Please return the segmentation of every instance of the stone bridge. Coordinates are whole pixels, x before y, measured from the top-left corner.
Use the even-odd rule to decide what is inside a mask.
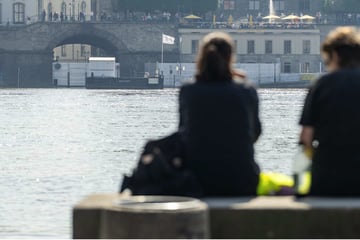
[[[102,49],[113,56],[115,56],[120,63],[122,76],[130,76],[137,72],[144,72],[144,63],[151,62],[161,61],[161,49],[162,33],[174,36],[178,39],[178,32],[176,26],[168,24],[155,24],[115,23],[89,22],[75,23],[36,23],[22,27],[10,28],[0,28],[0,87],[47,87],[53,87],[52,74],[53,48],[67,44],[88,44]],[[175,45],[165,45],[164,54],[167,61],[178,61],[179,55],[178,40]]]

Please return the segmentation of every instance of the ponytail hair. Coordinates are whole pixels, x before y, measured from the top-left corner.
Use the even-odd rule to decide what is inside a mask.
[[[234,60],[233,50],[234,48],[234,43],[232,39],[228,34],[220,32],[215,32],[207,35],[203,40],[198,57],[197,62],[197,69],[196,80],[199,82],[205,82],[228,81],[232,81],[233,77],[233,73],[235,72],[232,68],[232,64]]]

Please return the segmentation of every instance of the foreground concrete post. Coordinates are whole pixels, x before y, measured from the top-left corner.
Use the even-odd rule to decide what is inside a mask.
[[[78,204],[74,209],[73,214],[73,238],[106,238],[110,239],[135,238],[209,238],[208,219],[207,205],[200,201],[193,198],[148,196],[126,197],[115,194],[113,195],[97,195],[91,196]]]

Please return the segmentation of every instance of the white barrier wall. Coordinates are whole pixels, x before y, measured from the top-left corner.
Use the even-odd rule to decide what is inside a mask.
[[[91,63],[85,62],[78,63],[70,62],[54,62],[53,65],[53,79],[54,83],[57,82],[57,86],[62,87],[85,87],[86,77],[90,77],[93,72],[95,77],[119,77],[120,65],[117,63],[103,63],[95,62]]]
[[[176,87],[181,86],[185,82],[193,79],[195,75],[196,71],[196,67],[195,63],[163,63],[165,64],[158,63],[156,68],[159,69],[160,74],[162,72],[164,76],[164,87]],[[240,69],[246,72],[248,79],[257,85],[264,83],[272,83],[281,81],[280,76],[280,63],[259,63],[261,64],[252,63],[242,64],[238,63],[233,66],[237,69]],[[152,65],[148,65],[147,71],[151,74],[155,74],[155,69],[148,69]]]
[[[87,69],[87,64],[89,63],[68,63],[58,62],[53,64],[53,80],[57,82],[57,86],[64,87],[68,86],[71,87],[84,87],[85,85],[85,81]]]

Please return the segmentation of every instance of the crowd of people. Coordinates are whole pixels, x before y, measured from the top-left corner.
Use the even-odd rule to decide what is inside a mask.
[[[216,23],[210,22],[188,22],[186,23],[180,23],[179,27],[186,28],[209,29],[209,28],[214,29],[315,29],[316,25],[314,24],[302,23],[291,22],[275,23],[264,22],[244,23],[239,23],[217,22]]]
[[[231,29],[312,29],[316,28],[316,25],[322,23],[322,17],[320,12],[316,12],[316,17],[310,20],[301,20],[300,17],[304,15],[301,13],[298,19],[286,20],[281,19],[287,16],[282,12],[278,18],[279,19],[265,19],[263,15],[260,13],[256,16],[249,15],[235,18],[230,14],[225,14],[222,12],[215,15],[205,17],[204,20],[190,21],[184,21],[180,22],[180,26],[184,28],[205,28],[222,29],[226,28]]]
[[[81,22],[90,21],[113,22],[161,23],[172,23],[179,24],[180,27],[185,28],[191,28],[206,29],[210,28],[215,29],[226,29],[224,28],[233,29],[312,29],[316,27],[315,23],[303,22],[304,21],[269,22],[258,17],[253,19],[255,21],[249,21],[250,17],[244,21],[244,19],[236,20],[229,22],[228,20],[224,20],[223,14],[219,15],[218,21],[214,22],[210,17],[206,17],[197,19],[183,19],[186,14],[178,13],[173,14],[168,11],[153,13],[135,13],[130,11],[125,14],[109,14],[103,11],[99,13],[95,17],[94,13],[90,13],[88,17],[86,13],[80,12],[74,16],[65,14],[62,12],[47,12],[43,10],[40,18],[42,22],[70,22],[77,21]],[[35,21],[28,19],[27,25]]]
[[[107,12],[103,11],[96,13],[93,12],[87,13],[80,11],[69,13],[53,11],[48,12],[44,9],[38,17],[27,17],[25,23],[28,24],[38,21],[59,22],[81,21],[79,22],[90,21],[117,22],[156,23],[174,23],[186,28],[231,28],[235,29],[264,28],[268,28],[272,29],[277,28],[313,28],[315,24],[348,24],[352,25],[356,24],[360,24],[360,13],[344,13],[332,15],[331,17],[324,15],[319,11],[313,14],[314,19],[310,21],[292,20],[294,21],[278,21],[272,24],[267,24],[268,20],[262,19],[265,15],[261,13],[254,15],[248,14],[244,16],[233,14],[227,11],[221,11],[219,10],[213,13],[202,14],[199,19],[187,20],[183,18],[191,13],[164,11],[138,12],[130,11],[130,10],[122,12]],[[285,17],[286,13],[278,13],[281,18]],[[228,20],[231,16],[231,21]],[[301,12],[299,16],[303,15]],[[11,25],[10,19],[9,24]]]
[[[354,24],[360,24],[360,13],[344,13],[340,14],[337,14],[336,17],[336,23],[341,24],[349,24],[347,25]]]
[[[79,21],[83,22],[87,20],[86,17],[86,13],[85,13],[81,11],[76,15],[67,15],[62,11],[59,13],[55,11],[56,12],[53,12],[51,11],[47,13],[45,9],[44,9],[41,14],[40,20],[43,22],[47,21],[50,22],[60,22],[75,21]],[[91,15],[90,17],[92,17]]]

